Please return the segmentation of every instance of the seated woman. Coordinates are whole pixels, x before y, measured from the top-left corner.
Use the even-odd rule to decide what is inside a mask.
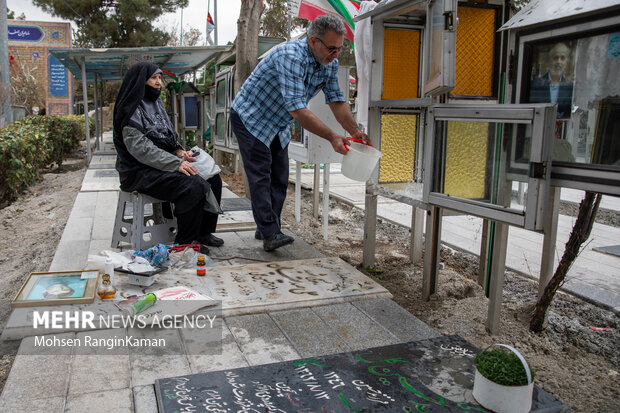
[[[170,121],[160,98],[160,92],[163,85],[161,70],[154,64],[147,62],[139,62],[130,67],[123,80],[115,103],[113,122],[114,129],[113,138],[117,153],[116,169],[119,173],[121,189],[128,192],[135,191],[163,200],[173,202],[178,226],[175,242],[181,244],[198,243],[218,247],[224,244],[223,240],[213,235],[216,228],[218,216],[206,210],[206,197],[211,189],[217,201],[221,201],[222,182],[220,176],[216,175],[206,180],[200,177],[192,163],[195,159],[190,151],[185,151],[177,141],[178,136]]]

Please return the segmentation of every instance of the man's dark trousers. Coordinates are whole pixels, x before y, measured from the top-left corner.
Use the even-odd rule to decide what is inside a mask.
[[[289,170],[288,145],[282,149],[279,137],[275,137],[269,148],[255,137],[247,130],[238,114],[231,108],[230,113],[231,126],[238,142],[250,190],[253,215],[258,228],[263,237],[267,238],[281,231],[280,216],[287,193]]]

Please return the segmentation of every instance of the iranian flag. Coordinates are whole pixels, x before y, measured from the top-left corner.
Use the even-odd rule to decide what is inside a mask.
[[[354,26],[353,18],[359,13],[359,1],[349,0],[289,0],[288,3],[291,15],[306,19],[312,21],[319,16],[329,13],[339,16],[343,21],[347,30],[346,38],[352,42],[354,39]]]

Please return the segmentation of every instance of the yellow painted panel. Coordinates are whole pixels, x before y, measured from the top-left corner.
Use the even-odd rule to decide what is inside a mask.
[[[383,114],[381,122],[381,147],[382,157],[380,161],[380,182],[411,182],[413,179],[415,163],[415,139],[416,133],[417,115],[401,114]]]
[[[481,122],[451,121],[448,125],[446,149],[446,165],[444,185],[444,194],[469,199],[485,199],[486,166],[488,145],[489,123]]]
[[[493,96],[493,84],[495,40],[495,9],[478,8],[474,7],[458,6],[458,20],[456,43],[456,88],[449,93],[454,95]]]
[[[420,32],[412,30],[386,29],[384,33],[384,51],[383,84],[382,99],[407,99],[418,98],[419,58]]]

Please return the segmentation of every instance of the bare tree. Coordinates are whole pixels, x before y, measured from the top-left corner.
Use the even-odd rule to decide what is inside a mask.
[[[258,62],[258,36],[260,25],[260,18],[264,7],[263,0],[241,0],[242,3],[239,18],[237,23],[236,56],[236,63],[234,87],[235,93],[240,89],[244,81],[247,79]]]
[[[37,67],[28,65],[24,62],[12,61],[10,65],[11,104],[19,106],[24,106],[27,114],[32,114],[32,106],[45,107],[45,89],[41,87],[37,79],[37,74],[40,78],[41,74],[36,73]]]
[[[202,37],[202,32],[198,29],[187,26],[186,27],[183,32],[183,46],[186,47],[191,46],[195,46],[199,44]],[[179,36],[175,28],[173,28],[166,31],[170,37],[166,45],[169,46],[180,46],[180,41]]]
[[[545,288],[535,307],[534,313],[530,321],[530,330],[537,333],[542,331],[548,308],[550,305],[558,289],[561,287],[572,264],[579,254],[582,244],[589,238],[598,210],[602,195],[586,191],[585,196],[580,204],[577,218],[565,247],[564,253],[553,276]]]

